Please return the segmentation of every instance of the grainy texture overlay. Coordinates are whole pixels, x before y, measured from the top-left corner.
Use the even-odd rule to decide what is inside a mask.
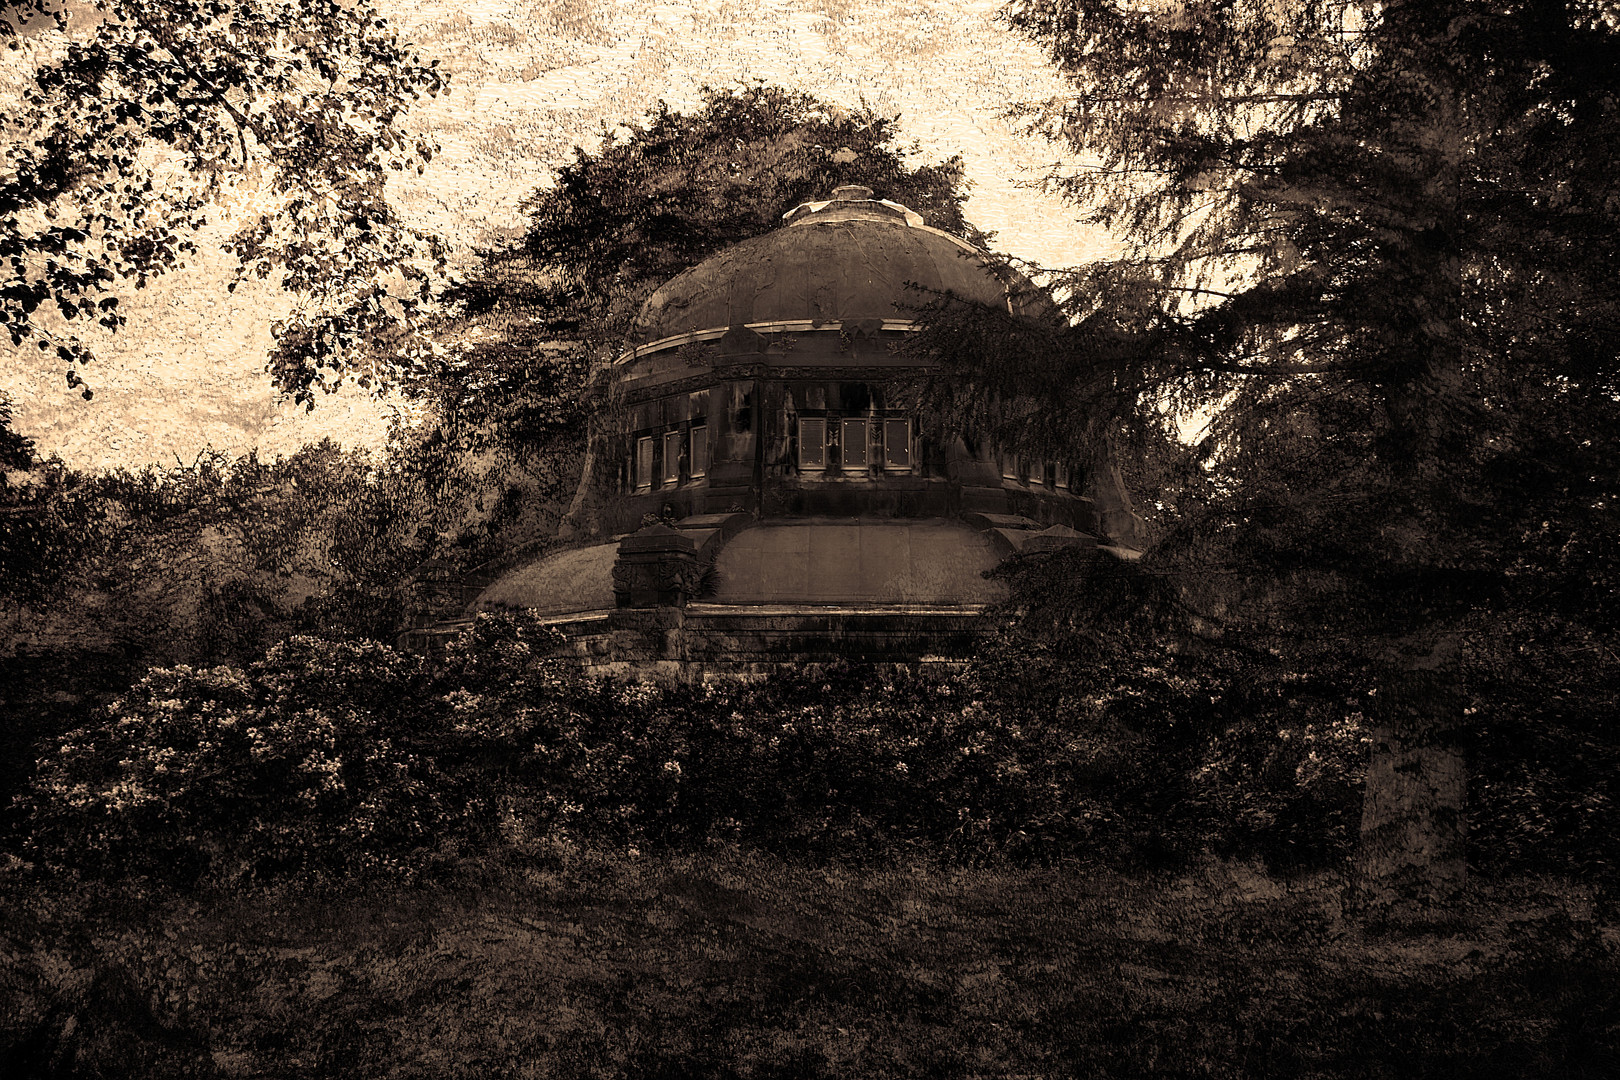
[[[0,1077],[1054,1078],[1620,1077],[1620,219],[1620,4],[1613,0],[482,0],[0,0],[0,628]]]
[[[966,215],[1006,250],[1051,266],[1080,262],[1106,239],[1075,225],[1075,209],[1021,187],[1061,156],[1045,139],[1020,136],[1001,112],[1013,101],[1043,98],[1060,87],[1036,48],[993,24],[997,4],[941,2],[663,3],[538,0],[534,3],[384,3],[379,9],[450,76],[450,93],[413,109],[404,123],[443,147],[424,173],[391,185],[390,196],[409,220],[444,235],[458,261],[520,229],[519,204],[580,146],[593,149],[603,128],[641,119],[660,99],[677,110],[693,106],[703,85],[726,87],[757,80],[813,93],[828,102],[901,115],[900,134],[928,162],[961,153],[972,184]],[[349,447],[380,447],[395,403],[352,390],[324,400],[312,415],[279,402],[262,367],[271,324],[286,308],[275,290],[252,282],[230,295],[222,288],[228,272],[217,245],[263,194],[251,176],[220,200],[192,265],[129,297],[129,327],[104,344],[93,403],[63,392],[55,358],[8,353],[0,384],[15,400],[19,427],[74,466],[89,468],[191,460],[207,446],[237,455],[256,447],[274,455],[329,436]],[[27,60],[11,53],[7,93],[19,94]]]

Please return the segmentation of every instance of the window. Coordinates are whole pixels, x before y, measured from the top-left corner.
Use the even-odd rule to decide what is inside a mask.
[[[663,460],[662,479],[664,484],[679,484],[680,477],[681,431],[675,430],[664,433],[663,441]]]
[[[705,425],[695,425],[690,430],[690,462],[689,473],[691,477],[696,478],[706,475],[708,460],[708,451],[707,430]]]
[[[844,419],[842,423],[840,453],[840,464],[845,469],[865,469],[868,465],[868,422],[863,419]]]
[[[1069,487],[1069,474],[1067,466],[1060,461],[1055,467],[1055,487],[1066,489]]]
[[[650,489],[653,481],[653,439],[649,436],[639,438],[636,445],[635,486],[638,490]]]
[[[807,418],[799,420],[799,465],[802,470],[823,470],[826,465],[826,420],[821,418],[811,419]]]
[[[884,465],[886,469],[903,470],[910,469],[912,462],[910,439],[910,421],[905,419],[886,419],[883,424],[884,452]]]
[[[1017,455],[1004,455],[1002,459],[1002,474],[1004,479],[1013,480],[1021,480],[1020,464]]]

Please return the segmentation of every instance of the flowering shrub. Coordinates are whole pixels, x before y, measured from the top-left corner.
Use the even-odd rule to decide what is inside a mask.
[[[1238,855],[1337,857],[1350,843],[1361,749],[1355,722],[1325,720],[1333,710],[1244,699],[1244,716],[1211,705],[1206,682],[1171,670],[1096,678],[1052,657],[1028,656],[1013,673],[987,665],[952,683],[894,671],[835,666],[750,683],[668,686],[593,679],[553,657],[557,634],[525,614],[483,615],[433,671],[378,644],[292,637],[247,669],[156,669],[94,725],[70,732],[42,762],[23,808],[36,857],[98,873],[228,881],[296,874],[414,874],[441,854],[574,843],[682,849],[722,840],[780,852],[855,858],[896,856],[1036,860],[1082,856],[1176,861],[1212,850]]]
[[[1286,702],[1229,694],[1212,707],[1209,679],[1161,669],[1130,674],[1087,672],[1064,660],[1026,654],[1012,670],[984,664],[954,682],[846,665],[779,675],[761,683],[676,687],[587,680],[546,657],[556,643],[553,632],[518,614],[484,617],[452,650],[444,697],[461,749],[485,791],[500,791],[513,835],[679,846],[719,839],[782,852],[875,857],[905,850],[954,858],[1091,856],[1175,861],[1213,850],[1249,857],[1326,862],[1345,854],[1353,838],[1363,747],[1356,717],[1305,694]]]
[[[466,810],[457,810],[431,754],[434,714],[414,707],[421,690],[417,666],[385,646],[298,637],[277,646],[249,669],[158,668],[109,708],[100,723],[69,732],[41,762],[25,803],[31,850],[47,861],[107,874],[229,881],[292,874],[398,871],[416,865]]]
[[[923,849],[962,856],[1057,850],[1084,840],[1107,814],[1079,780],[1108,750],[1050,723],[1030,725],[1010,720],[1003,710],[943,681],[845,667],[774,678],[759,684],[723,683],[698,687],[633,684],[586,678],[546,656],[556,642],[553,633],[521,614],[486,615],[451,649],[440,699],[447,716],[446,765],[503,805],[507,832],[514,837],[585,840],[627,846],[688,846],[713,840],[736,841],[773,850],[854,856]]]

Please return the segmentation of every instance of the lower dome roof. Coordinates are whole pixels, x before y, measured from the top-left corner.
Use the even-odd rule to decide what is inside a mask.
[[[474,611],[508,608],[525,608],[542,615],[553,615],[612,609],[615,605],[611,574],[618,552],[617,541],[554,553],[504,574],[480,593],[473,605]]]
[[[1003,558],[983,533],[959,521],[943,519],[842,519],[771,520],[740,532],[721,548],[712,569],[712,590],[700,599],[709,604],[744,606],[914,606],[951,608],[995,603],[1006,596],[1005,586],[982,576]],[[612,572],[620,545],[612,542],[553,553],[503,575],[482,592],[472,606],[474,611],[519,607],[549,616],[610,610],[615,607]]]

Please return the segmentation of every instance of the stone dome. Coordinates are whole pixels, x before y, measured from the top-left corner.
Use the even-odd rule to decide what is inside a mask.
[[[963,299],[993,305],[1008,303],[1008,291],[985,252],[948,233],[924,225],[920,216],[896,203],[873,199],[869,188],[839,187],[830,201],[803,204],[785,215],[786,226],[730,247],[668,281],[652,295],[641,310],[632,335],[638,347],[736,326],[793,328],[834,327],[847,322],[912,321],[915,308],[928,302],[930,291],[949,291]]]
[[[972,431],[937,431],[924,424],[910,391],[918,372],[937,370],[928,355],[897,349],[934,293],[1039,318],[1053,311],[1049,299],[982,251],[864,188],[850,187],[787,212],[782,228],[724,250],[664,284],[643,307],[631,346],[614,364],[595,413],[566,536],[573,545],[487,579],[471,610],[525,608],[563,632],[563,651],[601,670],[749,673],[774,664],[846,659],[916,662],[971,655],[997,624],[990,614],[1007,589],[985,575],[1004,559],[1068,548],[1134,549],[1140,527],[1110,462],[1025,459],[1002,452]]]

